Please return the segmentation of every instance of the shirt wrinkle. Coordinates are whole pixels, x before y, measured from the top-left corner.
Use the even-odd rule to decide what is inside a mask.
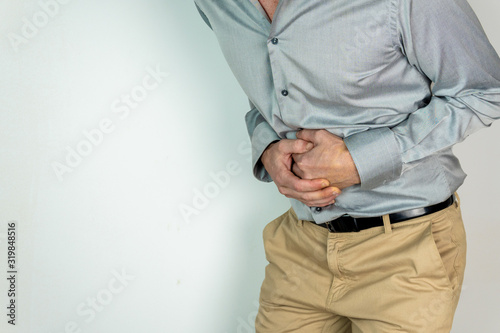
[[[267,21],[267,15],[257,0],[195,0],[202,17],[211,24],[228,64],[253,105],[246,118],[252,144],[254,175],[260,180],[269,182],[270,178],[260,161],[260,155],[271,142],[286,138],[294,139],[297,130],[304,128],[325,129],[343,138],[353,158],[361,178],[361,184],[344,189],[335,204],[318,211],[292,199],[292,206],[300,219],[321,223],[345,214],[357,217],[374,216],[431,205],[445,200],[462,184],[466,176],[450,148],[477,130],[487,126],[500,117],[500,59],[489,42],[472,10],[465,0],[393,0],[307,1],[280,0],[272,22]]]

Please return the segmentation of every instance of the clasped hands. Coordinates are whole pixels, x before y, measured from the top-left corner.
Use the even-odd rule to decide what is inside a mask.
[[[261,161],[278,188],[279,192],[289,198],[296,199],[311,207],[323,207],[333,204],[342,189],[360,183],[360,178],[352,158],[342,138],[336,136],[325,130],[314,130],[306,129],[297,132],[297,140],[286,139],[270,144],[261,156]]]

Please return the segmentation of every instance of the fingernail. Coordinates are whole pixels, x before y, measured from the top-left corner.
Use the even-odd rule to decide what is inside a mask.
[[[336,190],[332,190],[332,196],[333,194],[336,198],[339,194]]]
[[[322,183],[322,187],[326,187],[329,186],[329,182],[327,181],[323,181]]]
[[[306,149],[308,150],[312,149],[314,147],[313,143],[309,142],[308,144],[307,142]]]

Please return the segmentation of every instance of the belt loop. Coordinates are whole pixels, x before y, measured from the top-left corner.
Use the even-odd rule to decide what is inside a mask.
[[[456,208],[460,207],[460,198],[457,192],[455,192],[454,195],[455,198],[454,203]]]
[[[385,232],[385,234],[391,234],[392,232],[392,227],[390,222],[390,218],[388,214],[382,216],[383,220]]]

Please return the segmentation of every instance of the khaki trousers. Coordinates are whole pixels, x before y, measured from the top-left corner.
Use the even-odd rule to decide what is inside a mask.
[[[393,332],[438,333],[450,331],[455,310],[459,299],[466,259],[466,240],[458,201],[446,209],[430,215],[390,225],[386,216],[384,226],[351,233],[331,233],[326,229],[307,221],[298,220],[292,209],[267,225],[263,233],[266,256],[268,262],[261,290],[259,311],[256,320],[256,333],[302,332],[307,333],[331,332],[378,333]]]

